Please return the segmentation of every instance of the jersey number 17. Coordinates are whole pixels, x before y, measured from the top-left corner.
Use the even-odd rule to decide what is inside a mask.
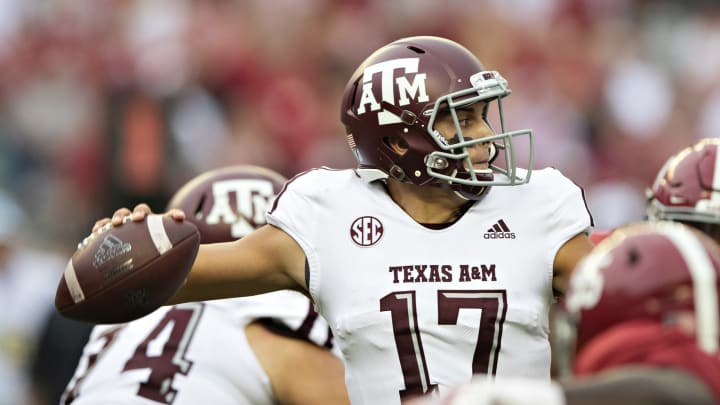
[[[437,294],[438,314],[438,325],[457,325],[460,308],[481,309],[479,322],[480,326],[472,361],[472,373],[495,375],[501,343],[502,330],[507,309],[506,290],[439,290]],[[407,398],[428,393],[436,389],[436,384],[431,384],[417,318],[415,291],[399,291],[390,293],[380,299],[380,310],[391,312],[394,336],[406,389],[400,391],[401,398]]]

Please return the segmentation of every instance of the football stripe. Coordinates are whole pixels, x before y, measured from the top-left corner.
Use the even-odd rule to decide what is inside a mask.
[[[160,215],[149,215],[146,220],[149,232],[152,240],[160,256],[172,248],[172,244],[166,232],[163,222],[163,217]]]
[[[64,272],[64,277],[70,293],[74,303],[76,304],[86,299],[85,298],[84,293],[80,285],[71,259],[67,265]]]

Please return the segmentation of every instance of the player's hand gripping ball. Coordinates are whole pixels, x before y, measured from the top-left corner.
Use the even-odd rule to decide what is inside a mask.
[[[59,312],[67,318],[96,323],[122,323],[142,317],[166,303],[183,284],[197,255],[200,242],[200,235],[195,225],[186,221],[177,221],[169,217],[153,214],[138,222],[132,222],[128,216],[122,225],[115,227],[108,224],[81,242],[67,265],[56,292],[55,305]]]

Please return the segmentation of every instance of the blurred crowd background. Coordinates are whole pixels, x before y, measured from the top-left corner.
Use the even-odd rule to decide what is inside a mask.
[[[339,119],[339,97],[350,74],[371,51],[402,36],[439,34],[460,42],[477,54],[489,69],[501,71],[514,92],[505,102],[506,123],[513,129],[534,128],[537,167],[555,166],[584,188],[598,228],[605,229],[643,217],[645,190],[668,155],[702,137],[720,136],[720,7],[716,1],[564,0],[2,0],[0,10],[0,247],[0,404],[57,403],[49,374],[62,381],[61,358],[44,354],[49,342],[73,342],[67,333],[86,330],[77,325],[53,330],[59,320],[50,318],[55,287],[69,256],[97,219],[110,214],[116,208],[147,201],[158,212],[178,186],[205,170],[230,164],[255,164],[271,167],[287,176],[321,165],[339,168],[354,167]]]

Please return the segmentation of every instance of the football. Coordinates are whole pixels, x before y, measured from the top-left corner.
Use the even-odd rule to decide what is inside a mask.
[[[66,318],[95,323],[122,323],[142,317],[166,303],[183,284],[196,257],[200,242],[199,230],[189,221],[176,221],[169,217],[152,214],[143,221],[134,222],[128,217],[120,227],[105,226],[81,242],[69,261],[57,289],[55,303],[57,310]]]

